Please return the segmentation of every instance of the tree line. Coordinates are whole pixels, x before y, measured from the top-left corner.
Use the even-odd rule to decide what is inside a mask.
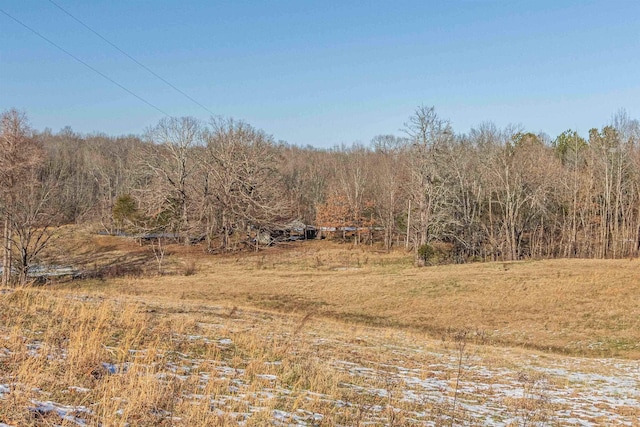
[[[640,124],[620,111],[606,127],[591,129],[586,138],[569,129],[553,139],[544,134],[534,134],[514,126],[499,128],[488,121],[464,134],[455,133],[449,121],[438,116],[434,108],[421,106],[409,117],[400,135],[377,135],[370,143],[324,149],[289,145],[244,122],[217,116],[206,123],[189,117],[163,119],[142,136],[79,135],[67,127],[56,133],[31,129],[26,114],[11,109],[1,114],[0,145],[0,211],[3,221],[3,267],[3,283],[8,283],[14,274],[24,281],[29,266],[38,258],[60,224],[91,223],[107,231],[171,233],[188,245],[197,237],[208,251],[231,250],[261,233],[284,229],[293,219],[320,227],[354,228],[356,233],[336,233],[335,237],[353,240],[356,244],[377,243],[387,249],[402,247],[413,251],[419,263],[561,257],[606,258],[637,256],[640,246]]]

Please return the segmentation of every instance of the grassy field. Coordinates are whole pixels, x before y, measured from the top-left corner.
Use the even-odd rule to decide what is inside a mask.
[[[11,426],[36,425],[435,425],[638,425],[640,413],[640,372],[634,359],[640,354],[639,260],[564,260],[458,265],[416,268],[404,251],[388,253],[371,248],[319,241],[297,243],[258,252],[210,256],[195,247],[167,246],[161,264],[151,248],[119,237],[93,236],[89,243],[76,235],[60,244],[49,256],[102,273],[100,277],[26,289],[4,289],[0,295],[0,422]]]
[[[640,353],[640,260],[556,260],[484,263],[415,268],[410,256],[403,251],[388,253],[367,247],[312,241],[257,252],[220,256],[205,255],[196,247],[187,252],[180,246],[170,246],[163,267],[170,275],[72,283],[62,287],[66,289],[80,288],[84,291],[134,295],[166,301],[212,302],[229,306],[241,306],[334,319],[371,326],[394,327],[427,333],[436,338],[453,330],[471,329],[483,332],[491,343],[575,355],[636,358]],[[107,258],[121,257],[134,264],[147,255],[145,267],[153,272],[157,267],[148,247],[140,247],[134,243],[123,245],[122,239],[102,237],[94,247]],[[196,274],[184,276],[185,269],[194,270]]]

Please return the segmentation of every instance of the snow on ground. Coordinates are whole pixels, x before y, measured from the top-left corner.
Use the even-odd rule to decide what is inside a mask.
[[[637,363],[604,359],[587,359],[569,358],[563,359],[553,368],[544,368],[531,363],[524,363],[515,369],[482,366],[482,359],[463,362],[461,378],[458,388],[458,404],[462,417],[482,421],[486,425],[505,425],[511,423],[521,425],[524,417],[533,417],[532,411],[539,411],[538,417],[562,425],[590,426],[607,425],[637,425],[640,405],[640,369]],[[401,394],[401,400],[423,405],[429,402],[451,407],[453,403],[451,371],[458,367],[458,362],[453,355],[448,360],[440,355],[433,355],[442,359],[441,363],[423,367],[408,367],[401,365],[381,365],[371,361],[363,365],[343,360],[334,360],[333,365],[357,378],[368,380],[371,386],[367,387],[346,384],[359,392],[386,398],[392,391]],[[526,404],[526,408],[510,410],[508,402],[515,400]],[[374,386],[383,378],[393,386],[386,389]],[[607,376],[591,372],[607,365]],[[414,419],[421,420],[420,410],[413,414]]]
[[[87,426],[86,420],[80,417],[86,415],[91,415],[93,412],[84,406],[68,406],[59,404],[59,403],[48,401],[40,402],[42,401],[32,400],[33,406],[29,407],[29,410],[37,417],[43,417],[52,413],[55,414],[63,420],[79,426]]]
[[[277,400],[301,402],[296,410],[269,409],[272,425],[287,426],[319,425],[329,415],[305,409],[305,402],[323,402],[336,409],[357,407],[362,415],[362,424],[386,424],[395,417],[413,425],[432,426],[452,417],[461,425],[564,425],[569,426],[638,425],[640,417],[640,366],[636,361],[578,358],[487,347],[445,347],[397,332],[390,340],[387,332],[369,329],[355,337],[309,327],[297,337],[287,337],[297,342],[303,341],[314,350],[308,355],[347,379],[338,385],[341,396],[325,394],[313,389],[294,389],[277,374],[283,361],[265,361],[257,372],[239,368],[228,360],[208,360],[192,354],[174,352],[154,374],[161,380],[187,380],[196,375],[203,393],[183,395],[183,399],[195,402],[207,401],[213,413],[230,417],[240,426],[257,414],[273,407]],[[82,426],[95,424],[90,401],[84,406],[70,406],[54,401],[33,399],[28,410],[38,417],[55,416],[68,424]],[[201,341],[228,351],[236,344],[228,325],[201,322],[202,335],[176,336],[176,340]],[[237,311],[233,324],[238,332],[258,321],[268,321],[262,314]],[[101,365],[106,375],[125,375],[131,362],[116,364],[106,360]],[[203,392],[211,381],[225,384],[226,391],[211,397]],[[39,341],[25,342],[27,354],[37,358],[42,349]],[[10,395],[16,384],[0,383],[0,403]],[[91,394],[91,389],[72,385],[65,393]],[[130,349],[131,356],[144,358],[145,350]],[[274,339],[287,333],[272,331]],[[0,350],[0,361],[9,354]],[[171,417],[170,413],[158,413],[159,417]]]

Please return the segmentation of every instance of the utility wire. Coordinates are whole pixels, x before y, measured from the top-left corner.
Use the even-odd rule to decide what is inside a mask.
[[[154,76],[191,101],[212,115],[216,115],[212,111],[192,97],[174,85],[126,52],[118,46],[96,31],[78,18],[52,0],[48,1],[74,20],[108,44],[117,50],[139,66]]]
[[[135,93],[124,86],[103,73],[79,58],[68,51],[29,26],[0,8],[0,13],[5,15],[17,23],[25,28],[74,59],[86,67],[93,71],[131,95],[153,108],[164,115],[170,118],[172,116],[158,107]]]

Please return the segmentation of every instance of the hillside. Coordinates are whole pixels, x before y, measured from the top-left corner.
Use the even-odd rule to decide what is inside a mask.
[[[151,248],[123,238],[93,235],[90,242],[79,232],[57,247],[75,248],[69,262],[94,259],[93,268],[113,275],[24,289],[5,289],[0,296],[0,403],[0,421],[10,426],[81,425],[347,425],[636,425],[640,401],[637,363],[630,360],[638,356],[638,261],[559,260],[457,265],[417,268],[403,251],[388,253],[371,248],[319,241],[299,242],[258,252],[211,256],[196,247],[164,246],[163,275],[156,275],[158,264]],[[136,265],[132,269],[114,268],[118,263]]]

